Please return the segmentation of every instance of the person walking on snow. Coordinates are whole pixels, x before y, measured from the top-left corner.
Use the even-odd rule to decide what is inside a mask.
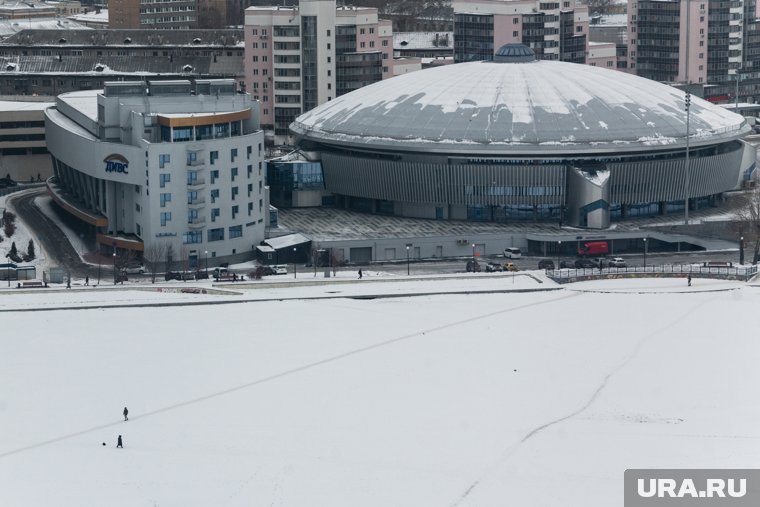
[[[124,417],[124,420],[127,421],[128,419],[128,411],[127,407],[124,407],[123,413]]]
[[[359,269],[358,272],[358,278],[361,279],[363,275],[361,269]]]
[[[122,437],[121,435],[118,435],[117,446],[115,447],[119,448],[123,448]]]
[[[691,274],[688,274],[687,278],[688,286],[691,286],[692,279]]]

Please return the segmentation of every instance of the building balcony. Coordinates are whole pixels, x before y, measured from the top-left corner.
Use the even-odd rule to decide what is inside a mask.
[[[206,222],[206,218],[204,217],[200,217],[190,220],[188,220],[188,227],[191,229],[199,229],[205,227]]]
[[[199,179],[192,180],[188,180],[187,185],[188,189],[192,190],[196,190],[204,187],[206,183],[204,178],[197,178]]]
[[[205,198],[202,197],[200,198],[193,199],[188,201],[188,208],[197,209],[197,208],[201,208],[205,206]]]
[[[195,168],[203,166],[205,166],[205,158],[201,158],[197,159],[191,160],[187,162],[187,165]]]

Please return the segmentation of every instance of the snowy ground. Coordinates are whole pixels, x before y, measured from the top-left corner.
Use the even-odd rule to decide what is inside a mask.
[[[229,294],[187,294],[130,288],[90,289],[24,294],[11,290],[0,294],[0,434],[0,505],[217,506],[600,506],[621,505],[623,472],[626,468],[753,468],[760,465],[760,409],[755,401],[760,372],[756,364],[760,351],[752,323],[760,298],[760,286],[696,279],[689,291],[683,279],[613,280],[572,284],[550,292],[429,295],[383,299],[352,299],[356,296],[512,288],[510,277],[473,277],[370,281],[317,285],[234,287]],[[115,302],[147,306],[26,312],[13,310],[75,306],[106,306]],[[522,275],[515,278],[515,288],[557,287]],[[160,303],[223,301],[236,304],[160,307]],[[123,435],[125,449],[114,449],[118,434]],[[123,406],[130,408],[130,422],[121,420]]]

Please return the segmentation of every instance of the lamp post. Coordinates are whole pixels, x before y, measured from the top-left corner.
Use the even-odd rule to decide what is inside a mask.
[[[11,286],[10,281],[10,269],[9,254],[7,254],[6,257],[6,270],[7,282],[9,288]]]
[[[647,246],[647,237],[643,238],[644,250],[644,271],[646,271],[646,264]]]
[[[473,270],[474,272],[475,258],[475,247],[476,247],[475,243],[472,243],[472,256],[473,266]]]
[[[97,284],[99,286],[101,271],[102,256],[101,247],[99,243],[98,248],[98,265]]]
[[[410,256],[409,258],[410,252],[410,246],[408,245],[406,246],[407,266],[407,276],[410,276]]]
[[[113,267],[114,285],[118,284],[117,283],[117,277],[115,261],[116,261],[116,253],[115,250],[112,254],[113,263]]]
[[[557,242],[558,246],[557,257],[557,264],[556,269],[560,269],[560,264],[561,246],[562,242],[561,240]]]
[[[744,265],[744,239],[742,235],[740,238],[740,254],[739,261],[740,265]]]
[[[297,249],[295,246],[293,249],[294,258],[293,256],[294,270],[294,280],[297,276],[297,272],[296,255]]]
[[[690,176],[689,172],[690,170],[689,150],[690,118],[690,105],[691,101],[689,92],[687,91],[685,95],[686,123],[686,143],[685,166],[685,209],[684,213],[685,225],[688,225],[689,221],[689,204],[690,184],[689,180]]]
[[[207,279],[208,277],[208,251],[204,251],[205,261],[205,273]]]

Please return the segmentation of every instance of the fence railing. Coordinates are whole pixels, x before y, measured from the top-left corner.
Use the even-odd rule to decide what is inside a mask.
[[[546,275],[556,281],[570,281],[571,279],[612,278],[628,276],[632,277],[639,276],[646,277],[669,276],[686,276],[705,277],[727,279],[738,279],[746,281],[756,275],[758,271],[758,265],[744,266],[709,266],[694,264],[688,265],[667,265],[635,266],[620,268],[612,267],[600,268],[554,269],[546,270]]]

